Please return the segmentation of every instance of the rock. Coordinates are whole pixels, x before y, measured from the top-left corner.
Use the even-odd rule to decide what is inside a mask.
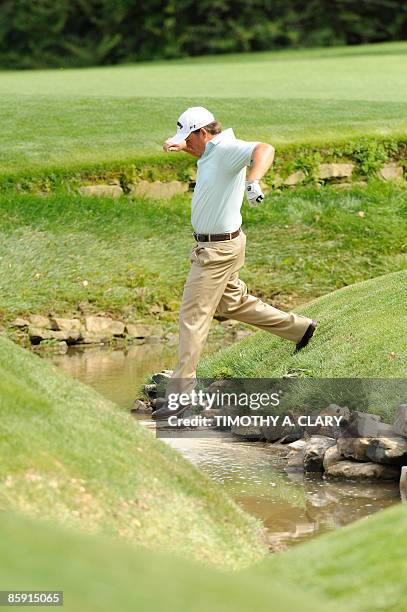
[[[300,440],[302,436],[300,432],[291,432],[278,439],[276,442],[278,444],[289,445],[287,444],[293,443]]]
[[[150,405],[153,410],[157,410],[163,407],[168,403],[165,397],[158,397],[150,400]]]
[[[367,449],[370,443],[370,439],[365,437],[361,438],[345,437],[341,437],[337,439],[337,446],[338,450],[342,457],[349,458],[359,461],[365,462],[370,460],[367,455]]]
[[[28,328],[28,334],[32,343],[37,344],[43,340],[47,340],[54,339],[67,342],[68,344],[72,344],[76,342],[81,338],[82,330],[81,322],[77,319],[67,320],[69,319],[61,319],[53,317],[48,318],[40,315],[32,315],[30,317],[31,323]]]
[[[32,344],[38,344],[44,340],[51,340],[53,339],[61,341],[66,340],[64,332],[50,330],[42,328],[38,328],[31,325],[28,329],[29,338]]]
[[[152,335],[155,331],[156,335],[160,330],[156,327],[152,325],[143,324],[135,323],[134,324],[130,323],[126,323],[125,328],[125,334],[131,337],[138,338],[145,338]]]
[[[153,384],[148,384],[144,385],[143,390],[146,395],[151,399],[155,399],[157,396],[157,386],[154,382]]]
[[[50,317],[51,326],[53,330],[69,332],[73,331],[77,332],[81,332],[83,328],[80,319],[67,319],[54,317]]]
[[[395,163],[388,163],[381,168],[378,173],[379,177],[385,180],[399,180],[403,178],[403,168]]]
[[[60,341],[57,348],[57,352],[60,354],[65,354],[68,350],[68,344],[65,342],[67,341]]]
[[[304,457],[306,445],[306,441],[302,439],[288,444],[288,448],[290,448],[290,451],[287,457],[287,463],[285,467],[285,471],[300,471],[304,469]]]
[[[329,447],[326,451],[324,455],[323,462],[323,469],[326,471],[332,465],[342,460],[343,460],[343,458],[338,449],[337,445],[336,445]]]
[[[289,435],[295,436],[295,439],[299,439],[303,433],[299,427],[295,428],[288,426],[283,426],[278,423],[275,426],[271,425],[265,425],[261,426],[261,430],[262,436],[267,442],[275,442]]]
[[[168,383],[172,377],[172,370],[166,370],[152,375],[152,379],[156,386],[156,393],[158,397],[166,397],[166,391]]]
[[[400,483],[400,491],[401,501],[406,504],[407,500],[407,466],[403,466],[401,470]]]
[[[262,437],[261,427],[254,425],[232,425],[231,430],[232,434],[248,440],[260,440]]]
[[[391,437],[396,435],[391,425],[386,424],[381,422],[380,416],[359,411],[352,411],[348,422],[342,428],[343,435],[351,437]]]
[[[114,320],[108,317],[96,316],[88,316],[85,320],[86,333],[87,332],[91,334],[102,335],[103,337],[122,336],[124,335],[125,326],[122,322]]]
[[[30,325],[30,321],[27,319],[26,319],[19,317],[15,318],[10,324],[11,326],[20,328],[24,328],[29,326]]]
[[[302,439],[300,439],[298,440],[288,444],[287,447],[291,450],[295,451],[299,451],[304,450],[307,444],[306,440]]]
[[[81,321],[78,319],[66,319],[51,317],[50,319],[53,330],[63,332],[64,336],[64,340],[70,343],[76,342],[81,339],[84,331]]]
[[[342,407],[338,405],[334,404],[330,404],[324,409],[320,412],[320,416],[326,417],[327,416],[338,417],[342,417],[341,423],[348,423],[351,413],[348,407]],[[320,435],[324,435],[330,437],[337,438],[342,435],[342,430],[341,426],[333,425],[326,426],[322,426],[319,428],[317,433]]]
[[[163,371],[152,375],[151,377],[154,383],[159,384],[163,382],[167,381],[171,378],[173,370],[166,370],[168,371]]]
[[[29,317],[30,323],[33,327],[38,328],[52,329],[52,325],[50,319],[47,317],[40,315],[30,315]]]
[[[287,443],[291,443],[298,440],[304,436],[303,428],[299,426],[293,413],[289,411],[286,416],[289,416],[294,424],[293,425],[287,424],[283,426],[281,418],[275,425],[265,425],[261,426],[262,436],[266,441],[272,443],[287,438]]]
[[[81,338],[80,338],[79,342],[82,344],[100,344],[108,341],[110,339],[103,336],[96,334],[86,333],[88,332],[82,332]]]
[[[304,468],[306,472],[323,472],[323,461],[326,450],[335,444],[335,439],[322,436],[312,436],[308,441],[305,448],[304,457]]]
[[[289,186],[294,186],[299,183],[303,182],[306,177],[305,173],[303,171],[299,170],[299,171],[293,173],[287,177],[284,181],[284,185]]]
[[[142,401],[143,400],[136,399],[133,406],[130,411],[132,414],[136,414],[151,413],[151,408],[147,403]]]
[[[320,179],[339,178],[351,177],[354,168],[354,164],[350,163],[324,163],[319,165],[318,176]]]
[[[285,471],[304,471],[304,458],[305,448],[301,451],[291,451],[287,458],[287,463],[285,467]]]
[[[393,428],[396,433],[397,434],[404,437],[407,437],[407,404],[402,404],[397,409],[394,421]]]
[[[130,195],[135,196],[146,196],[153,199],[166,199],[171,198],[175,195],[184,193],[188,191],[189,187],[188,183],[183,183],[179,181],[173,181],[165,182],[157,181],[151,182],[144,180],[142,180],[130,186]]]
[[[380,437],[382,438],[371,439],[366,450],[367,457],[372,461],[379,463],[387,464],[402,465],[407,463],[407,440],[401,437],[396,437],[386,438]]]
[[[320,412],[320,416],[332,416],[343,417],[343,420],[348,421],[350,417],[351,412],[347,406],[342,407],[336,404],[330,404]]]
[[[123,194],[123,189],[117,185],[100,184],[94,185],[82,186],[79,190],[80,195],[88,196],[105,197],[120,198]]]
[[[348,460],[343,460],[328,466],[325,472],[327,476],[335,478],[373,479],[388,480],[398,480],[400,473],[400,469],[396,467],[369,462],[364,463]]]

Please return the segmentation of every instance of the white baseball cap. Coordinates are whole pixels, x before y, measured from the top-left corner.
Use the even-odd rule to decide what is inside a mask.
[[[190,107],[179,116],[177,123],[177,133],[166,141],[175,144],[179,144],[188,137],[190,133],[215,121],[214,115],[204,107]]]

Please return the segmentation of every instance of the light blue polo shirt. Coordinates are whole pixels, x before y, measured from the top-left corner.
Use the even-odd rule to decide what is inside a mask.
[[[232,127],[225,130],[206,143],[205,151],[197,163],[197,179],[192,199],[191,214],[191,223],[195,232],[209,234],[231,232],[239,228],[242,222],[240,210],[243,202],[246,174],[246,166],[250,165],[253,151],[258,142],[250,142],[236,139]]]

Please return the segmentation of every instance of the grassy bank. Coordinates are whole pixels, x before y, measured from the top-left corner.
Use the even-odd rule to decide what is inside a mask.
[[[398,506],[303,544],[234,575],[219,573],[194,563],[155,554],[98,536],[82,535],[20,517],[3,514],[0,521],[0,555],[3,567],[0,585],[3,589],[17,588],[44,589],[64,590],[64,608],[68,610],[135,610],[172,612],[176,610],[200,612],[209,609],[221,612],[246,610],[264,606],[266,601],[272,601],[274,609],[284,612],[300,606],[303,610],[376,611],[398,612],[403,609],[407,593],[404,577],[406,571],[407,517],[404,507]]]
[[[362,377],[394,378],[407,376],[407,356],[404,332],[407,328],[407,317],[405,303],[407,284],[407,271],[404,270],[343,288],[320,298],[299,309],[299,313],[318,320],[319,324],[317,333],[308,347],[298,354],[293,354],[293,344],[263,331],[256,333],[202,361],[197,372],[201,376],[210,376],[224,374],[249,377],[278,377],[293,373],[317,378],[332,377]]]
[[[250,576],[256,574],[257,579],[283,584],[288,592],[301,587],[308,597],[317,596],[320,601],[326,601],[326,610],[332,605],[338,606],[341,610],[356,610],[360,612],[376,611],[399,612],[404,609],[407,595],[407,585],[404,578],[407,570],[407,561],[405,553],[407,542],[407,515],[405,506],[400,505],[343,528],[336,532],[325,535],[291,550],[274,556],[264,563],[256,566],[255,572],[250,569]]]
[[[176,118],[189,105],[208,106],[225,127],[233,126],[238,136],[245,139],[271,141],[278,149],[303,143],[318,145],[341,142],[360,137],[401,137],[407,134],[406,110],[407,94],[404,76],[404,66],[407,43],[400,42],[317,50],[257,53],[139,64],[105,68],[0,72],[1,103],[0,174],[18,176],[40,173],[65,173],[70,169],[92,169],[96,173],[98,166],[127,167],[135,160],[163,156],[161,145],[163,140],[174,133]]]
[[[220,566],[232,568],[247,565],[259,559],[265,552],[260,524],[244,512],[213,482],[167,445],[155,439],[152,433],[137,423],[126,413],[88,387],[65,375],[56,367],[0,336],[0,409],[2,417],[0,425],[0,509],[43,518],[86,532],[104,533],[153,549],[165,550]]]
[[[299,606],[307,612],[324,610],[324,599],[310,596],[305,599],[298,588],[287,591],[282,584],[239,574],[232,575],[215,571],[193,562],[156,554],[133,547],[123,542],[114,542],[106,538],[76,534],[62,529],[14,516],[3,514],[0,518],[0,556],[2,563],[1,588],[49,589],[64,590],[64,609],[73,612],[80,610],[84,612],[97,610],[101,612],[142,610],[146,612],[204,612],[211,610],[222,612],[246,612],[255,606],[261,608],[268,599],[272,599],[274,608],[280,612],[287,612]],[[334,604],[331,609],[338,610]]]
[[[189,253],[195,243],[190,233],[190,196],[177,197],[169,201],[92,199],[65,195],[46,197],[36,196],[4,196],[0,198],[0,316],[6,326],[17,315],[54,311],[61,316],[75,314],[78,302],[87,302],[91,311],[102,311],[132,319],[159,320],[176,329],[182,289],[190,265]],[[345,192],[326,187],[319,190],[301,188],[295,192],[272,193],[261,207],[251,210],[245,202],[242,209],[243,225],[247,235],[246,265],[240,273],[252,292],[278,307],[291,308],[338,288],[375,276],[406,267],[406,226],[405,191],[400,187],[372,181],[367,188],[354,188]],[[157,304],[164,309],[159,315],[153,313]]]

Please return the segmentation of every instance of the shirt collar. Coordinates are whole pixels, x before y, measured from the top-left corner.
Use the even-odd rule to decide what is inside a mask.
[[[209,140],[207,144],[211,144],[215,145],[222,141],[227,140],[233,139],[236,137],[232,128],[229,128],[225,130],[216,135],[213,139]]]
[[[211,149],[221,142],[229,140],[232,140],[236,138],[234,132],[232,128],[228,128],[218,134],[212,139],[207,142],[205,148],[204,152],[200,159],[202,159],[208,154]]]

